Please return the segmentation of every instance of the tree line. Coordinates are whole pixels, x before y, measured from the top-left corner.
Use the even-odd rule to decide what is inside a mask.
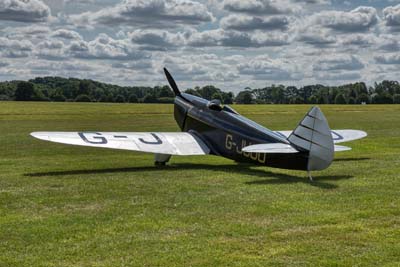
[[[226,104],[331,104],[400,104],[400,85],[398,81],[390,81],[386,80],[368,87],[362,82],[336,86],[310,85],[301,87],[278,85],[273,85],[256,89],[247,87],[236,95],[231,92],[225,92],[212,85],[201,87],[189,88],[184,92],[210,100],[217,99]],[[121,86],[103,83],[91,80],[85,80],[73,78],[49,77],[39,77],[28,81],[12,81],[0,82],[0,101],[30,101],[79,102],[104,102],[127,103],[173,103],[174,95],[168,85],[151,87],[139,86]]]

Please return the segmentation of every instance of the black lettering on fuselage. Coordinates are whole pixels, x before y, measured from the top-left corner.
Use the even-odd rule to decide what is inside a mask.
[[[100,133],[92,132],[79,132],[78,134],[84,142],[92,144],[107,144],[108,142],[106,138],[102,136],[101,135]],[[98,141],[92,141],[86,138],[88,137],[84,136],[88,134],[98,135],[96,136],[92,136],[93,140],[94,139]]]
[[[145,144],[158,145],[162,144],[162,140],[154,133],[152,133],[150,134],[154,137],[155,141],[147,141],[141,138],[139,138],[139,142],[140,141]]]

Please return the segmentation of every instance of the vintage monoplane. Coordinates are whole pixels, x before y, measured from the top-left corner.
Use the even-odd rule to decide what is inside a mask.
[[[221,105],[220,101],[214,100],[209,101],[193,95],[180,92],[174,80],[167,69],[163,69],[168,81],[175,94],[174,109],[174,116],[177,123],[182,132],[32,132],[32,136],[42,140],[74,145],[119,149],[155,153],[155,165],[165,165],[170,159],[172,155],[213,155],[220,156],[240,162],[246,162],[278,168],[308,171],[309,177],[312,181],[311,171],[323,170],[329,167],[333,161],[335,152],[348,150],[352,148],[334,145],[338,143],[351,141],[368,136],[365,132],[357,130],[331,130],[325,117],[319,107],[313,106],[293,131],[272,131],[243,116],[227,105]]]

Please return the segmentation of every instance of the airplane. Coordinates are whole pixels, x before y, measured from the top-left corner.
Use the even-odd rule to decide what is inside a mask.
[[[174,104],[174,117],[182,132],[34,132],[30,135],[42,140],[66,144],[127,150],[146,152],[155,154],[154,162],[156,166],[165,165],[170,159],[172,155],[184,156],[189,155],[210,155],[221,156],[235,161],[239,163],[251,163],[276,168],[307,171],[310,181],[312,181],[311,171],[320,171],[329,167],[333,161],[335,152],[351,150],[351,148],[335,144],[360,139],[367,136],[366,132],[358,130],[331,130],[325,117],[319,107],[315,106],[311,108],[293,131],[272,131],[241,115],[230,106],[221,104],[219,100],[208,100],[186,93],[181,93],[171,74],[164,68],[165,75],[175,95]]]

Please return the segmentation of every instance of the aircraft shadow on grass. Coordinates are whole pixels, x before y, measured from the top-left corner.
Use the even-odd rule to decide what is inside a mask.
[[[297,183],[303,183],[324,189],[333,189],[338,187],[337,185],[328,183],[325,181],[336,181],[344,179],[350,179],[354,177],[350,175],[318,176],[314,177],[314,181],[310,182],[306,177],[277,173],[263,169],[251,168],[255,166],[248,164],[241,164],[233,165],[229,164],[221,165],[194,164],[188,163],[176,163],[174,164],[161,167],[147,166],[136,167],[116,168],[92,169],[56,171],[33,173],[26,173],[25,176],[32,177],[57,176],[75,175],[96,174],[119,173],[135,172],[152,171],[156,172],[162,170],[172,171],[187,170],[202,170],[219,171],[229,173],[235,173],[257,177],[262,177],[264,180],[259,180],[244,182],[248,185],[273,185]]]
[[[372,159],[367,157],[366,157],[363,157],[359,158],[338,158],[333,160],[336,162],[343,162],[358,161],[364,161]]]

